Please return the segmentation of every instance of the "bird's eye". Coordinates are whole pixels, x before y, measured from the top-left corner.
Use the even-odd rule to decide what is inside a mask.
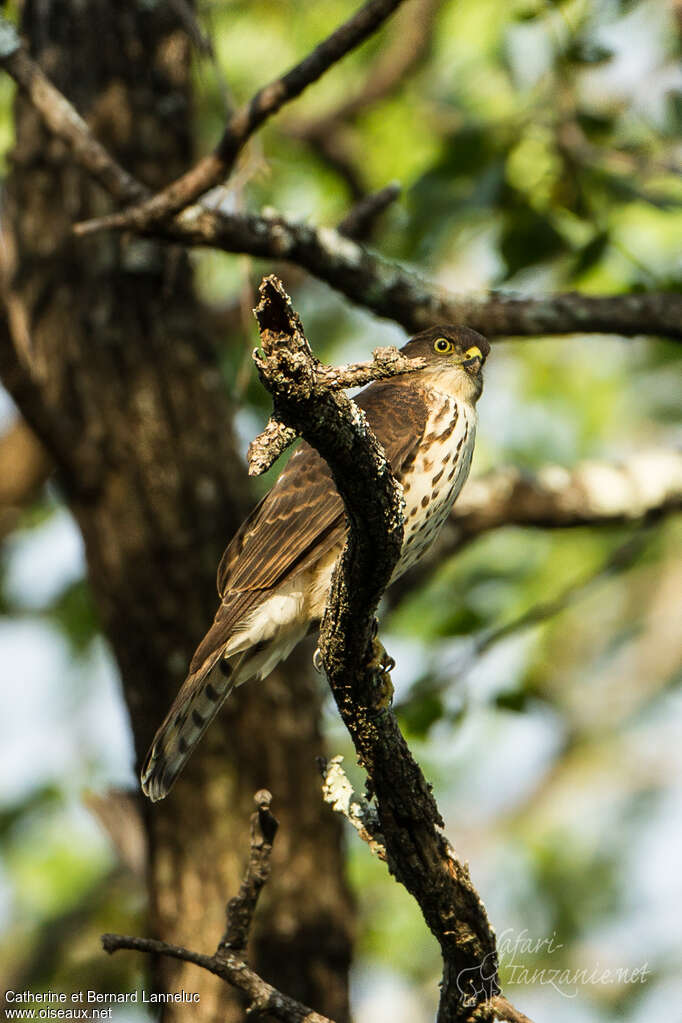
[[[434,345],[434,350],[440,354],[448,354],[454,350],[454,344],[445,338],[441,337],[435,340]]]

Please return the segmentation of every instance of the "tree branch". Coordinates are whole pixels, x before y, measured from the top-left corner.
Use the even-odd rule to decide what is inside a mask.
[[[272,846],[277,830],[277,822],[270,812],[271,794],[261,789],[254,798],[258,808],[251,818],[251,836],[249,861],[239,894],[228,902],[226,931],[213,956],[204,954],[158,940],[115,934],[104,934],[101,939],[104,950],[111,954],[122,949],[139,951],[154,955],[162,955],[192,963],[214,974],[246,994],[249,1000],[248,1013],[257,1016],[263,1014],[285,1023],[333,1023],[329,1019],[274,988],[249,967],[242,957],[247,941],[260,891],[269,878]]]
[[[601,524],[623,524],[653,512],[666,513],[682,509],[682,450],[658,448],[632,454],[620,461],[590,460],[579,463],[572,471],[557,465],[547,465],[532,476],[510,466],[469,481],[452,510],[449,529],[439,555],[455,550],[470,538],[506,525],[528,525],[549,529]]]
[[[218,953],[222,955],[229,952],[243,953],[246,948],[253,917],[262,888],[268,881],[271,868],[270,861],[273,843],[278,829],[278,822],[270,811],[272,796],[268,790],[261,790],[253,796],[258,808],[251,818],[251,832],[250,855],[248,866],[238,894],[228,902],[226,913],[226,930],[218,947]]]
[[[287,103],[296,98],[331,67],[375,32],[403,0],[370,0],[299,63],[282,76],[273,80],[263,87],[245,104],[232,115],[215,149],[181,177],[151,198],[127,210],[80,225],[81,234],[104,229],[132,229],[141,232],[154,223],[174,215],[228,177],[243,146],[256,130]]]
[[[333,109],[314,119],[294,119],[285,124],[285,129],[291,136],[308,144],[319,156],[345,179],[353,195],[358,198],[364,195],[365,191],[359,158],[348,132],[348,127],[368,108],[382,101],[400,88],[410,72],[419,67],[429,50],[433,35],[436,14],[441,0],[423,0],[405,6],[394,24],[392,39],[370,68],[361,87]]]
[[[401,194],[401,187],[398,183],[394,182],[377,191],[366,196],[355,203],[337,227],[338,233],[348,238],[358,241],[366,240],[371,235],[375,225],[383,213]]]
[[[490,337],[602,332],[624,335],[653,334],[682,339],[682,296],[670,292],[588,297],[575,292],[534,298],[492,293],[483,297],[457,297],[355,243],[339,230],[313,227],[278,216],[239,215],[200,205],[191,206],[167,223],[146,229],[149,235],[188,246],[207,246],[266,259],[285,260],[310,272],[360,306],[400,323],[411,333],[438,322],[455,322],[472,327]],[[49,88],[38,92],[37,108],[49,128],[72,146],[81,166],[100,180],[117,199],[132,199],[146,188],[131,178],[96,141],[83,120],[62,94],[49,83]],[[16,61],[18,41],[13,27],[0,14],[0,63],[25,89],[32,75],[48,80],[21,47],[21,61]],[[30,61],[28,78],[21,75],[21,64]]]
[[[339,367],[325,366],[315,360],[312,366],[313,386],[325,391],[336,391],[364,385],[372,381],[412,372],[424,367],[424,359],[406,359],[394,346],[375,348],[372,360]],[[247,454],[250,476],[256,476],[265,472],[297,437],[298,433],[283,422],[276,411],[270,418],[265,428],[250,444]],[[258,363],[259,357],[255,351],[254,357]]]
[[[491,337],[530,336],[590,332],[626,335],[655,334],[682,339],[682,296],[671,292],[655,292],[606,296],[589,296],[574,292],[536,298],[493,292],[481,297],[457,297],[400,265],[387,260],[331,228],[318,228],[282,217],[235,214],[196,205],[153,233],[182,244],[209,247],[295,263],[357,304],[398,323],[411,333],[439,322],[453,322],[468,326]]]
[[[335,570],[320,635],[320,649],[329,684],[374,794],[378,821],[390,870],[415,898],[441,948],[444,963],[438,1023],[496,1019],[498,988],[496,942],[483,905],[472,884],[467,867],[457,857],[441,830],[443,822],[430,788],[410,752],[391,710],[377,710],[377,671],[372,665],[374,612],[399,558],[403,536],[402,489],[393,477],[384,454],[361,412],[347,397],[316,385],[316,364],[298,318],[280,282],[272,275],[261,283],[261,300],[256,310],[263,352],[255,356],[260,377],[272,395],[277,416],[316,447],[328,464],[345,505],[349,528],[346,544]]]
[[[0,64],[26,94],[50,131],[70,145],[75,159],[119,201],[137,202],[147,194],[147,189],[112,159],[109,153],[92,135],[85,122],[72,105],[50,81],[39,66],[30,56],[22,44],[14,27],[4,16],[0,15]]]
[[[246,994],[249,999],[249,1012],[256,1016],[263,1014],[285,1023],[333,1023],[329,1019],[276,989],[265,981],[238,956],[230,952],[221,956],[204,954],[154,939],[112,934],[103,934],[101,939],[104,950],[110,954],[123,949],[143,952],[153,955],[162,955],[194,964],[214,974]]]

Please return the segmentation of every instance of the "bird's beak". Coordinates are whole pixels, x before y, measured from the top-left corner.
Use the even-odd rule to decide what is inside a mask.
[[[476,346],[474,346],[465,352],[465,357],[462,361],[462,366],[473,375],[479,373],[484,360],[481,350]]]

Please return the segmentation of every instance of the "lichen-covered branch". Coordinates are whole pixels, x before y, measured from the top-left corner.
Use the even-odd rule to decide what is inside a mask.
[[[325,802],[329,804],[334,811],[342,814],[356,831],[361,839],[366,842],[373,853],[381,860],[386,861],[386,852],[381,834],[376,808],[366,799],[355,792],[342,766],[343,756],[335,756],[323,765],[323,784],[322,791]]]
[[[127,210],[91,221],[81,226],[82,233],[104,229],[143,230],[151,224],[174,215],[227,178],[233,169],[237,156],[247,141],[262,124],[321,77],[327,70],[363,42],[381,26],[404,0],[370,0],[288,72],[266,84],[246,103],[232,114],[215,149],[181,177],[151,198]]]
[[[297,431],[286,425],[277,415],[273,414],[269,419],[263,431],[250,442],[247,453],[248,472],[250,476],[259,476],[266,472],[298,437]]]
[[[329,1019],[276,989],[250,968],[243,957],[259,895],[270,874],[270,857],[278,823],[270,811],[271,794],[264,789],[254,795],[257,808],[251,819],[250,857],[239,894],[228,902],[226,913],[226,931],[213,956],[154,939],[114,934],[102,934],[103,949],[111,954],[120,950],[130,950],[170,957],[194,964],[210,972],[245,993],[249,1001],[248,1014],[253,1016],[266,1015],[283,1023],[333,1023]]]
[[[312,364],[312,385],[326,391],[337,391],[366,384],[373,381],[411,372],[424,367],[423,359],[407,359],[393,346],[376,348],[371,360],[339,367],[324,366],[315,359]],[[247,455],[250,476],[256,476],[265,472],[298,436],[296,430],[285,424],[278,413],[273,413],[263,431],[250,443]],[[259,361],[256,352],[253,356]]]
[[[316,361],[281,283],[271,275],[262,281],[257,311],[262,348],[255,356],[259,374],[273,397],[276,415],[313,445],[327,461],[345,506],[350,531],[335,571],[320,634],[320,651],[330,687],[368,777],[389,869],[416,899],[427,923],[439,943],[444,961],[438,1023],[496,1019],[499,988],[495,939],[483,905],[470,879],[468,867],[458,859],[442,831],[442,819],[430,787],[406,744],[394,715],[388,710],[376,713],[376,678],[370,662],[374,612],[400,555],[403,531],[401,490],[362,412],[341,393],[321,388],[316,380]]]
[[[655,292],[606,296],[585,295],[574,292],[537,297],[526,297],[494,292],[478,297],[453,295],[404,267],[387,260],[331,228],[318,228],[277,215],[262,216],[230,213],[197,205],[189,208],[162,229],[163,237],[187,245],[208,246],[232,252],[245,252],[260,258],[282,260],[301,267],[361,306],[401,324],[411,333],[439,322],[451,322],[472,327],[489,337],[550,335],[572,333],[613,333],[629,336],[643,334],[682,338],[682,296],[671,292]]]

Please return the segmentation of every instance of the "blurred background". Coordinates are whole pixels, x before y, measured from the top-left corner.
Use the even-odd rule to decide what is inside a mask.
[[[682,521],[672,513],[645,524],[557,529],[500,528],[466,546],[384,610],[384,644],[396,659],[396,702],[407,737],[436,791],[448,834],[470,869],[499,937],[508,996],[535,1020],[641,1021],[673,1016],[682,999],[681,873],[682,851]],[[575,290],[592,293],[679,289],[682,279],[682,65],[682,6],[662,0],[455,0],[438,3],[411,0],[385,30],[335,68],[254,140],[221,203],[238,210],[271,207],[295,219],[334,226],[360,195],[399,181],[403,192],[373,230],[370,244],[457,292],[482,292],[492,287],[534,294]],[[3,988],[129,990],[142,982],[136,957],[101,957],[99,932],[142,932],[146,894],[136,851],[114,846],[97,807],[108,789],[135,790],[132,741],[115,662],[101,633],[88,586],[81,537],[54,483],[48,482],[22,507],[2,508],[0,579],[0,957]],[[588,459],[617,460],[682,443],[678,342],[593,336],[499,341],[488,362],[473,476],[510,464],[532,473],[550,464],[571,468]],[[347,1],[302,5],[291,0],[205,1],[197,9],[194,72],[199,147],[206,151],[222,131],[226,97],[244,100],[273,73],[294,63],[355,7]],[[441,958],[415,904],[353,835],[347,839],[348,871],[361,913],[352,991],[356,1022],[422,1023],[434,1017]],[[215,251],[192,254],[203,300],[236,338],[224,351],[225,384],[241,405],[237,425],[243,450],[268,417],[269,401],[251,368],[253,287],[269,265]],[[402,343],[404,332],[351,306],[324,286],[291,269],[281,272],[318,354],[331,363],[366,357],[377,344]],[[403,73],[374,100],[347,113],[322,138],[314,127],[362,84],[381,58],[389,66],[406,54]],[[0,79],[0,145],[6,154],[13,144],[12,82]],[[354,758],[332,706],[324,715],[330,751]],[[16,412],[4,393],[0,402],[0,430],[11,430]],[[146,1015],[115,1009],[119,1023]]]

